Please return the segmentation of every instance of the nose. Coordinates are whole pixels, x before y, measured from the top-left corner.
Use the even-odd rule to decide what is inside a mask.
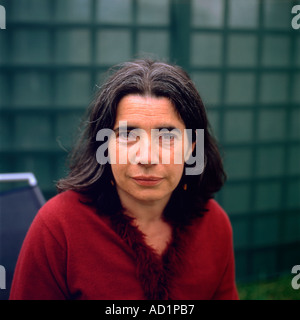
[[[159,163],[159,147],[160,146],[156,145],[155,141],[152,141],[151,136],[147,135],[143,135],[145,136],[140,137],[138,148],[136,152],[135,161],[135,163],[148,167]]]

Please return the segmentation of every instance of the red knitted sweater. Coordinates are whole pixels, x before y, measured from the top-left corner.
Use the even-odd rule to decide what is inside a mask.
[[[225,211],[213,200],[208,201],[207,206],[208,211],[201,217],[194,220],[193,225],[182,228],[174,228],[172,241],[161,257],[145,244],[142,233],[130,223],[131,220],[121,213],[113,219],[98,215],[96,209],[81,202],[79,194],[72,191],[67,191],[56,196],[46,203],[37,215],[25,239],[17,264],[12,286],[10,299],[86,299],[119,300],[170,299],[174,300],[227,299],[238,299],[235,283],[231,225]]]

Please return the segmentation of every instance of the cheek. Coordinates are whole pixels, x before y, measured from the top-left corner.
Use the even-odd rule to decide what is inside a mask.
[[[128,163],[128,145],[126,144],[120,143],[116,141],[118,140],[112,139],[111,140],[108,145],[108,152],[110,160],[110,163],[113,165],[117,164],[124,165]]]
[[[124,165],[116,164],[111,164],[111,169],[113,177],[117,185],[124,185],[125,181],[125,177],[126,169],[125,170]]]
[[[125,165],[115,164],[111,164],[111,169],[114,177],[116,181],[121,180],[122,180],[126,172],[126,167]]]
[[[190,149],[188,141],[185,136],[185,138],[181,140],[175,141],[171,148],[171,163],[177,165],[182,165],[183,168],[187,156],[189,153],[189,149]],[[180,170],[180,169],[181,168],[177,169]]]
[[[117,163],[117,159],[116,157],[118,152],[117,151],[117,147],[116,140],[113,136],[113,138],[110,138],[108,144],[108,154],[110,159],[110,163],[112,164],[116,164]]]
[[[173,165],[167,165],[166,167],[166,171],[168,171],[168,175],[169,179],[168,179],[170,183],[173,187],[175,189],[179,183],[182,177],[184,166],[183,164],[175,164]]]

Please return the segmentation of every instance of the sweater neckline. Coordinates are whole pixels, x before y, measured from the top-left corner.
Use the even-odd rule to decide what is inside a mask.
[[[122,212],[118,212],[111,217],[112,226],[115,231],[132,250],[136,264],[136,268],[137,276],[143,288],[146,299],[151,300],[173,300],[170,291],[174,281],[172,281],[180,271],[182,267],[181,261],[185,246],[185,238],[184,236],[186,227],[178,225],[171,224],[172,228],[172,238],[160,256],[153,248],[146,243],[144,234],[132,222],[134,219],[126,215]]]

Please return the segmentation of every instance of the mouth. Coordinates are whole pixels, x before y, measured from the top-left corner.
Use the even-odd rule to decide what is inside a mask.
[[[145,186],[155,186],[159,184],[163,179],[164,178],[152,176],[137,176],[132,178],[138,185]]]

